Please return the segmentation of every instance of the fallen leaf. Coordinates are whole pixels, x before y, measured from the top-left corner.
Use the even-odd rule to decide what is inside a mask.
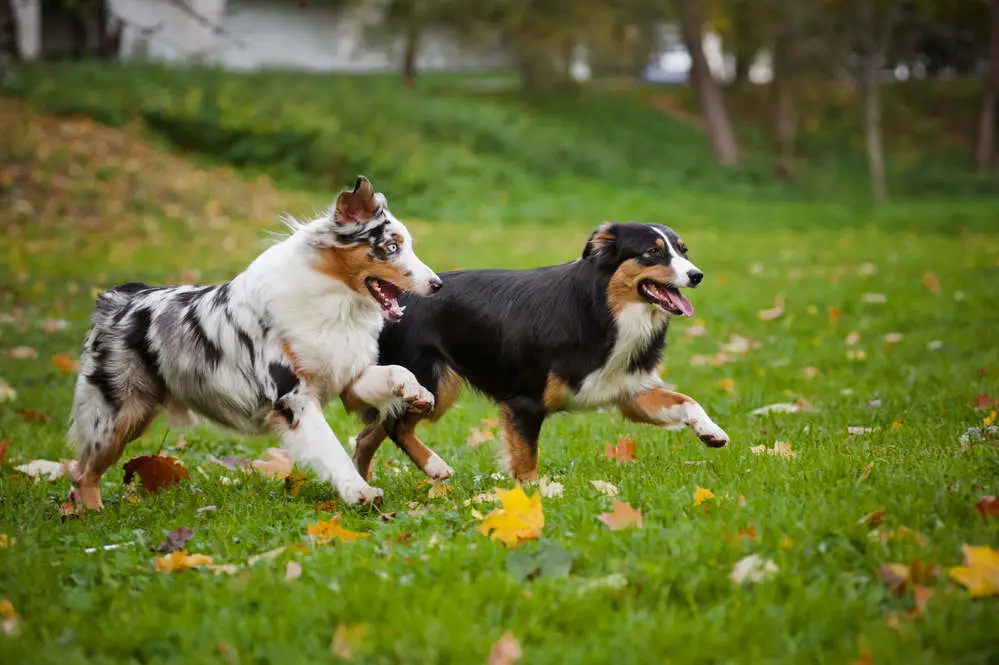
[[[11,601],[7,599],[3,599],[0,603],[0,630],[7,636],[14,636],[18,634],[20,630],[20,619]]]
[[[835,322],[839,320],[841,313],[841,309],[836,306],[832,306],[828,308],[829,319],[831,322]]]
[[[2,466],[7,454],[8,445],[9,443],[9,439],[0,440],[0,466]]]
[[[325,521],[320,521],[315,524],[307,524],[307,531],[309,536],[315,544],[327,544],[337,539],[343,542],[348,542],[369,536],[369,533],[349,531],[345,529],[340,525],[339,518],[335,518]]]
[[[291,475],[293,467],[293,460],[290,454],[279,448],[267,448],[259,459],[252,461],[252,467],[270,478],[279,480],[288,478]]]
[[[200,516],[205,514],[209,512],[217,511],[217,506],[213,505],[207,505],[202,507],[201,507],[196,510],[196,515]]]
[[[617,444],[606,444],[605,451],[606,458],[611,461],[615,461],[619,464],[622,464],[634,461],[638,459],[635,455],[635,442],[631,437],[625,436],[618,439]]]
[[[330,650],[333,656],[345,660],[350,660],[361,647],[367,628],[364,624],[349,626],[343,624],[339,624],[336,629],[331,643]]]
[[[902,420],[897,419],[892,421],[891,428],[895,430],[899,430],[902,428],[903,422]]]
[[[335,513],[338,505],[338,499],[333,498],[314,505],[314,510],[318,512]]]
[[[522,650],[519,643],[511,631],[506,631],[493,645],[490,651],[487,661],[487,665],[512,665],[522,658]]]
[[[284,478],[285,489],[289,496],[294,497],[298,497],[307,478],[306,474],[299,472],[293,472]]]
[[[16,544],[16,538],[10,537],[6,534],[0,532],[0,549],[6,549]]]
[[[621,572],[616,572],[604,577],[582,581],[577,588],[578,594],[584,594],[591,591],[603,589],[620,590],[628,586],[628,580]]]
[[[785,550],[791,549],[794,545],[794,540],[788,536],[784,535],[779,539],[778,544],[778,548]]]
[[[539,489],[543,498],[556,498],[561,497],[564,493],[564,486],[561,482],[551,481],[546,477],[542,477],[539,481]]]
[[[29,346],[19,346],[11,349],[7,352],[8,356],[13,359],[23,360],[34,359],[38,356],[37,350]]]
[[[850,346],[856,345],[860,340],[861,336],[859,332],[855,331],[849,333],[845,340],[845,343]]]
[[[68,327],[68,323],[65,319],[47,318],[42,321],[40,326],[43,331],[48,334],[52,334],[60,330],[66,329]]]
[[[379,514],[379,519],[386,522],[394,520],[398,512],[392,511],[394,512],[382,513]]]
[[[40,480],[55,481],[67,474],[66,460],[58,462],[47,460],[33,460],[29,462],[15,467],[15,470],[19,471],[33,478],[38,482]]]
[[[63,372],[69,373],[78,371],[79,367],[79,363],[68,354],[66,352],[52,356],[51,361],[56,368]]]
[[[932,292],[939,292],[941,288],[939,282],[933,273],[929,272],[925,272],[923,276],[922,280],[924,287],[928,290]]]
[[[896,595],[901,596],[905,591],[910,580],[910,568],[904,564],[898,563],[885,563],[879,565],[879,574],[882,580],[889,589]]]
[[[466,438],[467,445],[476,446],[488,441],[495,439],[493,432],[486,430],[481,430],[478,428],[474,427],[470,428],[470,435]]]
[[[206,555],[198,554],[188,555],[185,550],[180,550],[156,559],[156,569],[160,571],[170,573],[212,564],[212,557]]]
[[[747,540],[753,541],[757,539],[758,535],[757,531],[754,525],[750,524],[748,527],[737,530],[737,535]]]
[[[178,459],[174,457],[158,455],[147,455],[133,458],[124,465],[125,476],[123,481],[125,485],[130,484],[134,475],[138,475],[142,485],[148,492],[156,492],[165,487],[171,486],[189,478],[189,471],[180,464]]]
[[[884,337],[884,342],[887,344],[892,344],[901,342],[904,338],[904,334],[897,332],[893,332],[891,333],[887,333]]]
[[[883,520],[885,516],[885,509],[878,509],[867,514],[858,520],[858,524],[866,525],[870,529],[877,527]]]
[[[879,428],[875,427],[867,427],[851,426],[846,429],[850,435],[859,435],[871,433],[878,431]]]
[[[529,499],[518,482],[513,490],[506,490],[497,488],[495,492],[501,503],[501,508],[494,510],[485,517],[478,528],[482,534],[501,541],[508,547],[513,547],[529,539],[539,538],[544,526],[544,518],[541,501],[541,495],[537,491]]]
[[[871,462],[866,465],[861,474],[860,480],[864,480],[868,478],[873,470],[874,464],[875,463]]]
[[[999,552],[987,546],[971,546],[964,544],[962,548],[966,565],[954,567],[949,570],[949,577],[966,588],[969,592],[972,598],[986,597],[999,594]]]
[[[84,506],[75,502],[66,502],[59,505],[60,518],[62,522],[64,522],[70,519],[77,519],[81,517],[85,509]]]
[[[758,311],[757,314],[758,318],[765,321],[773,321],[783,316],[784,312],[783,300],[779,299],[775,302],[774,307]]]
[[[864,293],[861,297],[861,301],[868,304],[883,304],[887,302],[887,296],[882,293]]]
[[[164,554],[173,552],[183,549],[186,544],[194,535],[193,530],[186,526],[182,526],[169,532],[163,544],[153,550]]]
[[[935,588],[923,585],[913,585],[914,610],[914,614],[918,616],[924,614],[928,602],[935,592]]]
[[[707,460],[685,460],[681,462],[681,466],[692,466],[690,467],[707,466]]]
[[[445,481],[431,481],[431,486],[427,495],[429,499],[437,499],[446,498],[450,488]]]
[[[992,425],[981,427],[970,427],[961,435],[959,439],[961,446],[961,450],[966,452],[976,445],[987,441],[999,439],[999,426]]]
[[[14,401],[17,397],[17,392],[4,380],[0,378],[0,403],[8,401]]]
[[[21,408],[14,411],[26,421],[38,424],[45,424],[50,421],[50,417],[41,411],[34,409]]]
[[[859,640],[858,657],[854,664],[855,665],[874,665],[873,657],[869,646],[865,637],[862,634]]]
[[[613,497],[618,495],[620,490],[617,487],[610,483],[602,480],[590,480],[589,482],[597,491],[606,496]]]
[[[694,495],[694,506],[701,506],[705,501],[710,500],[715,498],[715,496],[711,490],[697,486],[696,487]]]
[[[984,496],[979,499],[975,505],[977,513],[984,517],[990,516],[995,517],[999,517],[999,497],[993,496]]]
[[[743,558],[737,561],[730,574],[730,579],[735,583],[741,585],[748,583],[755,584],[762,583],[772,578],[778,572],[778,568],[772,560],[764,559],[758,555],[754,554]]]
[[[289,561],[286,567],[285,576],[286,580],[295,580],[301,577],[302,571],[302,566],[298,563],[294,561]]]
[[[127,495],[127,499],[130,503],[135,504],[141,503],[139,497],[133,494],[128,496]]]
[[[786,459],[790,459],[797,456],[797,452],[792,449],[789,443],[781,441],[775,441],[772,448],[768,449],[765,444],[760,444],[749,449],[751,453],[759,455],[765,453],[771,456],[778,456]]]
[[[726,392],[730,394],[734,393],[735,389],[735,384],[733,379],[729,378],[724,378],[717,382],[717,386],[718,385],[723,388]]]
[[[899,526],[892,530],[885,531],[880,529],[872,530],[869,536],[878,538],[886,545],[889,541],[910,539],[921,545],[926,543],[926,538],[921,533],[904,526]]]
[[[249,557],[246,565],[251,567],[261,561],[271,561],[275,559],[288,549],[288,546],[280,546],[280,547]]]
[[[803,373],[806,379],[810,380],[816,378],[820,373],[818,369],[812,366],[807,366],[803,369]]]
[[[615,500],[613,503],[613,511],[610,513],[604,513],[597,516],[597,519],[604,523],[612,530],[622,530],[630,527],[634,527],[639,529],[643,528],[643,518],[641,509],[636,509],[629,504]]]

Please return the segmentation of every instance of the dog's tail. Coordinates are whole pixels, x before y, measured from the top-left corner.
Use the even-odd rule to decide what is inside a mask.
[[[132,299],[137,293],[152,288],[145,284],[136,282],[129,282],[112,288],[99,294],[97,300],[91,323],[93,327],[98,327],[121,311]]]

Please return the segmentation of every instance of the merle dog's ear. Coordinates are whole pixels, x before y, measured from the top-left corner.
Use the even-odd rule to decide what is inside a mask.
[[[587,241],[582,254],[582,259],[588,259],[592,257],[599,258],[604,258],[614,255],[617,241],[617,236],[615,225],[611,223],[603,223],[593,231]]]
[[[367,222],[374,214],[377,207],[375,195],[371,184],[365,176],[359,174],[352,191],[343,191],[336,200],[334,222],[346,224],[357,224]]]

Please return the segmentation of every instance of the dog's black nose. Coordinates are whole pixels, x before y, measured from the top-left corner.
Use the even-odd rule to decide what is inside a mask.
[[[440,279],[435,277],[429,281],[429,286],[431,293],[436,293],[442,287],[443,283]]]
[[[691,286],[696,286],[702,281],[704,276],[702,272],[698,270],[690,270],[687,274],[689,282]]]

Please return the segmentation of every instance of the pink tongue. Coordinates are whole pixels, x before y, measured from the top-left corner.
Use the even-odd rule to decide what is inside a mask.
[[[693,304],[676,289],[666,289],[665,292],[666,299],[678,309],[682,311],[685,316],[692,317],[694,312]]]

